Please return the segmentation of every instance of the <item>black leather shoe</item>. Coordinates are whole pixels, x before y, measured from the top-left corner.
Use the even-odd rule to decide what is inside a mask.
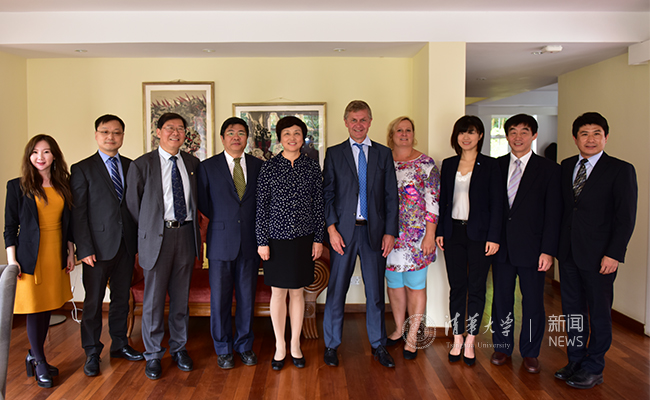
[[[147,360],[145,370],[145,374],[149,379],[156,380],[160,378],[162,373],[162,368],[160,359],[150,359],[152,360]]]
[[[183,371],[192,371],[193,367],[193,363],[192,359],[188,355],[186,350],[182,350],[172,354],[172,360],[177,363],[178,368]]]
[[[372,353],[375,359],[379,361],[381,365],[391,368],[395,367],[394,361],[391,355],[387,351],[384,346],[379,345],[377,348],[372,349]]]
[[[305,366],[305,360],[304,356],[300,358],[296,358],[292,356],[292,360],[294,365],[298,368],[304,368]]]
[[[284,359],[279,361],[272,359],[271,362],[272,369],[278,371],[282,369],[284,365],[285,360]]]
[[[249,350],[250,351],[245,351],[241,353],[239,353],[241,360],[245,365],[250,366],[256,365],[258,361],[257,357],[253,351]]]
[[[134,349],[129,345],[127,345],[122,348],[116,351],[110,351],[110,358],[123,358],[129,361],[139,361],[144,360],[143,354]]]
[[[582,368],[565,381],[569,386],[580,389],[588,389],[592,388],[597,385],[603,383],[603,374],[592,374]]]
[[[35,371],[34,377],[37,382],[38,386],[44,388],[49,388],[53,387],[53,382],[52,377],[47,369],[47,364],[44,359],[41,361],[34,361],[33,364]],[[41,374],[38,373],[39,367],[40,364],[45,364],[45,373]]]
[[[565,381],[575,374],[580,368],[580,363],[574,362],[569,362],[566,366],[557,371],[554,376],[557,378]]]
[[[87,357],[84,367],[84,372],[87,376],[92,377],[98,375],[100,370],[100,366],[99,364],[100,360],[99,355],[95,353],[88,356]]]
[[[25,361],[26,369],[26,373],[28,377],[33,377],[34,375],[34,369],[31,361],[35,361],[34,357],[31,355],[31,351],[29,349]],[[49,374],[53,377],[59,375],[59,371],[58,368],[48,364],[48,370]]]
[[[324,357],[324,361],[326,365],[335,367],[339,365],[338,355],[337,354],[337,350],[332,348],[327,347],[325,348]]]
[[[418,352],[417,348],[415,352],[412,352],[405,349],[403,349],[403,355],[404,359],[408,360],[412,360],[416,359]]]
[[[221,369],[231,369],[235,367],[233,355],[229,353],[230,354],[218,355],[217,363],[218,365]]]

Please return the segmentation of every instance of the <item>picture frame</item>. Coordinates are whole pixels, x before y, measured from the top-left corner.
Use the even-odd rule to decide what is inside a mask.
[[[302,151],[310,157],[319,161],[322,169],[326,147],[326,102],[313,102],[309,103],[233,103],[233,115],[243,119],[248,123],[250,132],[245,152],[266,161],[281,151],[282,147],[277,138],[275,127],[278,120],[286,116],[294,116],[301,119],[308,126],[308,132]]]
[[[214,154],[214,82],[143,82],[144,147],[145,153],[157,148],[159,139],[156,134],[156,123],[161,115],[168,112],[176,113],[184,117],[187,123],[186,141],[180,149],[195,156],[201,160],[205,160]]]

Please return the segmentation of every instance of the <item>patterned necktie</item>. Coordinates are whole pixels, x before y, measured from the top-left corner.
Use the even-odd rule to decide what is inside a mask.
[[[358,164],[359,195],[360,207],[360,213],[366,220],[367,218],[367,163],[363,149],[363,144],[353,143],[359,149]]]
[[[235,187],[240,200],[242,199],[245,191],[246,183],[244,177],[243,170],[240,163],[242,157],[237,157],[239,158],[234,158],[234,162],[233,177]]]
[[[518,158],[515,162],[515,169],[511,177],[508,187],[508,198],[509,206],[512,208],[513,203],[522,177],[521,162]]]
[[[123,197],[123,188],[122,181],[120,176],[116,157],[109,157],[110,165],[111,178],[119,201],[121,202]]]
[[[173,155],[170,159],[172,162],[172,169],[171,173],[172,189],[174,204],[174,212],[176,220],[180,223],[184,222],[187,216],[187,211],[182,180],[179,170],[177,166],[177,157]]]
[[[577,199],[583,189],[586,182],[587,177],[586,172],[586,166],[585,164],[589,161],[586,159],[582,159],[580,162],[580,166],[577,173],[573,184],[574,198]]]

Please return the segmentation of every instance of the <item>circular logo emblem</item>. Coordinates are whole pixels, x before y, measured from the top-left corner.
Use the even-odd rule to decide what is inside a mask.
[[[432,318],[429,317],[425,314],[415,314],[408,317],[402,327],[402,337],[405,341],[408,344],[412,347],[418,349],[423,349],[429,347],[434,341],[436,337],[436,332],[435,323]]]

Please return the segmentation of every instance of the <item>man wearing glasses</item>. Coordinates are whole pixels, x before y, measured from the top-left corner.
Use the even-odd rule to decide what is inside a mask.
[[[254,338],[252,327],[256,288],[260,259],[257,252],[257,245],[255,233],[257,178],[263,162],[253,156],[244,154],[249,132],[246,122],[242,118],[230,117],[222,124],[220,133],[224,151],[202,162],[199,168],[198,179],[199,209],[210,220],[207,233],[207,255],[209,262],[209,275],[211,291],[211,329],[218,366],[223,369],[234,368],[233,350],[238,353],[243,364],[248,366],[257,364],[257,358],[252,349]],[[232,314],[233,287],[236,295],[236,332],[233,339]]]
[[[186,120],[176,113],[165,113],[158,119],[156,134],[160,140],[158,148],[138,158],[131,164],[127,176],[126,200],[128,209],[138,225],[138,241],[139,263],[143,270],[145,286],[142,321],[142,335],[146,351],[143,355],[147,361],[144,375],[151,379],[160,379],[162,369],[160,360],[166,351],[161,345],[164,334],[164,313],[166,294],[170,295],[168,323],[170,332],[169,345],[172,359],[182,371],[192,371],[193,363],[186,350],[188,323],[188,301],[190,284],[195,257],[199,256],[200,238],[197,210],[197,189],[196,174],[200,161],[195,157],[180,150],[186,138]]]
[[[102,328],[102,306],[107,284],[110,280],[111,298],[108,320],[111,342],[110,357],[115,358],[124,358],[130,361],[139,361],[144,359],[141,353],[131,348],[126,337],[129,293],[135,256],[137,249],[137,226],[128,211],[124,200],[125,178],[132,160],[117,153],[123,144],[125,123],[117,116],[108,114],[100,117],[95,121],[95,138],[99,149],[95,154],[71,166],[71,186],[73,197],[72,223],[76,238],[77,258],[83,262],[83,281],[85,296],[81,325],[81,341],[87,357],[83,370],[87,376],[99,375],[101,351],[104,347],[100,340]]]

